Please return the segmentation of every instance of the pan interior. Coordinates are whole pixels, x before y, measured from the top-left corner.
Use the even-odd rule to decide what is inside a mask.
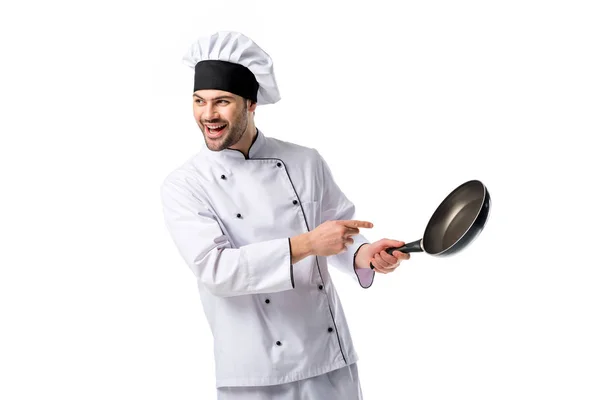
[[[444,252],[455,244],[469,229],[479,214],[485,198],[485,188],[481,182],[477,181],[470,181],[460,186],[447,197],[440,205],[431,218],[427,226],[423,239],[424,250],[431,254],[436,254]]]

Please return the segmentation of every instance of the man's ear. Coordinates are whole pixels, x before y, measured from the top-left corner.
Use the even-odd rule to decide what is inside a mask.
[[[250,100],[248,100],[249,104],[248,107],[248,111],[253,112],[255,111],[257,106],[257,102],[254,102]]]

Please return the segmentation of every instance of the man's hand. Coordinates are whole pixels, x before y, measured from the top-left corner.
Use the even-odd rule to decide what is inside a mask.
[[[366,244],[361,247],[360,248],[356,256],[355,263],[355,268],[370,268],[370,264],[372,263],[376,272],[387,274],[387,273],[392,272],[398,267],[401,261],[410,259],[410,253],[403,253],[396,250],[390,256],[385,250],[391,247],[399,247],[404,246],[405,242],[388,239],[382,239],[371,244]]]
[[[373,228],[372,222],[353,220],[337,220],[335,221],[326,221],[309,233],[311,252],[313,255],[324,256],[328,256],[337,254],[347,250],[346,246],[354,243],[352,237],[360,232],[358,228]]]

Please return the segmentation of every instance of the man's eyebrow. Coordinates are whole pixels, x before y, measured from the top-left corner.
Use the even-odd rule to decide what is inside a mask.
[[[218,96],[212,99],[212,100],[216,100],[225,99],[234,100],[234,98],[233,96],[225,95],[221,95],[223,96]],[[204,100],[202,97],[194,93],[193,96],[198,98]]]

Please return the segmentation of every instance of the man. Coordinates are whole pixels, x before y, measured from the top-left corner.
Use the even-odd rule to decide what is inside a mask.
[[[330,263],[358,281],[363,288],[371,287],[375,272],[389,273],[410,256],[396,251],[390,256],[384,249],[403,246],[404,242],[384,239],[371,243],[360,233],[360,228],[372,228],[371,222],[353,220],[354,206],[336,184],[326,163],[316,150],[268,137],[254,125],[256,105],[276,103],[280,98],[270,57],[249,38],[236,32],[219,32],[192,45],[184,60],[195,71],[193,101],[194,117],[204,136],[205,147],[166,177],[161,188],[166,225],[181,255],[196,277],[203,307],[213,335],[218,399],[305,399],[350,400],[362,398],[356,364],[358,360],[340,301],[328,271]]]

